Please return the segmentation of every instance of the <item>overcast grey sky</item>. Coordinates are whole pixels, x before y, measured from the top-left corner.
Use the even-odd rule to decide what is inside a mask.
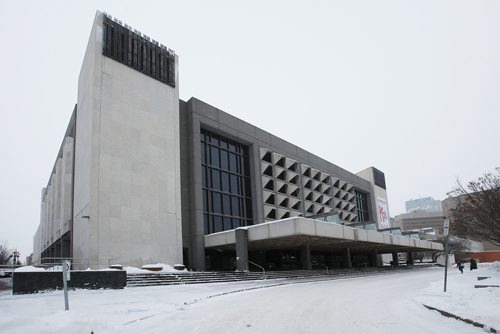
[[[0,59],[0,145],[2,188],[0,194],[0,241],[20,250],[23,258],[32,251],[32,238],[39,222],[41,189],[46,185],[77,97],[77,79],[96,9],[105,11],[176,51],[180,60],[180,95],[184,101],[194,96],[204,101],[308,150],[352,172],[373,166],[385,172],[391,216],[404,212],[404,201],[421,196],[443,199],[459,177],[464,182],[500,166],[500,1],[247,1],[15,1],[0,0],[0,29],[2,33]]]

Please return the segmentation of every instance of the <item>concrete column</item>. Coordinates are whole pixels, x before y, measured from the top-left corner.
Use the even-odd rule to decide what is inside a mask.
[[[45,208],[45,214],[43,230],[42,245],[42,250],[44,251],[47,249],[48,245],[48,233],[50,226],[50,185],[48,185],[46,189],[45,200],[44,204]],[[46,251],[44,257],[48,257]]]
[[[55,248],[55,254],[54,252],[55,257],[61,257],[62,243],[61,239],[58,239],[58,241],[56,241]]]
[[[346,248],[346,258],[347,268],[352,268],[351,254],[350,249],[351,248]]]
[[[191,258],[190,260],[191,266],[195,268],[196,271],[203,271],[206,269],[205,256],[204,238],[204,234],[197,234],[191,236],[191,245],[190,254]],[[196,214],[192,214],[196,217],[196,226],[194,226],[195,229],[199,229],[203,228],[203,214],[194,213]]]
[[[330,268],[334,267],[333,266],[333,254],[332,252],[328,252],[325,257],[325,262],[326,266],[328,266]]]
[[[310,245],[308,244],[301,248],[301,258],[302,268],[306,270],[310,270],[312,269],[311,256]]]
[[[235,243],[236,249],[237,267],[237,271],[249,271],[248,254],[248,230],[241,228],[237,228],[235,231]]]
[[[192,161],[192,167],[188,175],[190,181],[189,186],[191,195],[190,202],[191,218],[193,222],[191,225],[191,233],[190,237],[191,241],[190,253],[191,259],[191,265],[195,267],[197,271],[204,271],[206,268],[204,238],[205,233],[204,228],[202,187],[201,164],[200,122],[199,117],[193,114],[192,119],[190,115],[188,120],[192,122],[186,146],[190,149],[190,157],[185,161]]]
[[[398,258],[398,254],[394,252],[393,254],[392,252],[392,264],[393,266],[397,266],[399,265]]]
[[[62,220],[61,235],[62,235],[71,230],[72,208],[73,170],[74,142],[72,137],[66,137],[64,141],[63,165],[62,169],[64,174],[63,175],[63,193]]]
[[[378,259],[377,261],[378,256],[377,251],[372,251],[371,253],[370,251],[369,258],[370,266],[375,267],[379,266],[378,265]]]
[[[55,217],[53,235],[55,240],[59,239],[63,234],[62,230],[63,224],[63,196],[64,186],[63,169],[62,171],[63,165],[63,158],[58,158],[56,162],[56,182],[55,186],[56,196]],[[57,255],[58,250],[56,250],[56,257]]]
[[[67,235],[63,238],[62,243],[62,252],[61,256],[64,257],[70,257],[71,255],[71,244],[70,237],[71,236]]]
[[[407,264],[409,265],[413,265],[414,263],[413,252],[408,252],[407,255]]]
[[[45,240],[44,240],[46,245],[45,248],[49,247],[51,243],[50,239],[52,222],[53,218],[52,214],[53,212],[53,195],[52,184],[49,184],[47,188],[47,199],[48,197],[47,204],[47,221],[45,233]]]

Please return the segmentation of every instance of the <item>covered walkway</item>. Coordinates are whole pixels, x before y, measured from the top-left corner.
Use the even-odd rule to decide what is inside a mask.
[[[207,235],[204,238],[206,251],[215,250],[219,252],[229,251],[235,253],[237,269],[242,271],[249,270],[249,252],[281,250],[298,250],[303,269],[311,269],[314,263],[311,257],[312,252],[319,252],[340,254],[345,254],[347,268],[352,266],[352,253],[368,254],[371,265],[377,265],[377,255],[384,254],[393,254],[394,261],[397,262],[397,253],[410,253],[420,251],[440,251],[444,247],[439,243],[416,239],[369,230],[360,229],[338,224],[300,217],[294,217]],[[259,265],[264,265],[261,261],[257,261]]]

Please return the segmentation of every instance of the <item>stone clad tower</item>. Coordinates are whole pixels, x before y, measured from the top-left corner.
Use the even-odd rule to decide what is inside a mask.
[[[143,264],[160,262],[173,264],[182,262],[182,244],[180,187],[179,98],[177,56],[164,46],[106,14],[98,12],[95,18],[79,77],[76,123],[73,219],[73,258],[83,260],[81,267],[102,267],[107,261],[138,266]]]

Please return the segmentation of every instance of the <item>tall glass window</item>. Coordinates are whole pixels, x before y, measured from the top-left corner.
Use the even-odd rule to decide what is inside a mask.
[[[248,147],[212,132],[201,129],[201,152],[204,223],[205,234],[219,232],[253,224],[250,185],[250,177]]]
[[[357,217],[357,221],[360,222],[364,222],[369,220],[368,207],[367,198],[367,194],[356,190],[355,193],[356,199]]]

